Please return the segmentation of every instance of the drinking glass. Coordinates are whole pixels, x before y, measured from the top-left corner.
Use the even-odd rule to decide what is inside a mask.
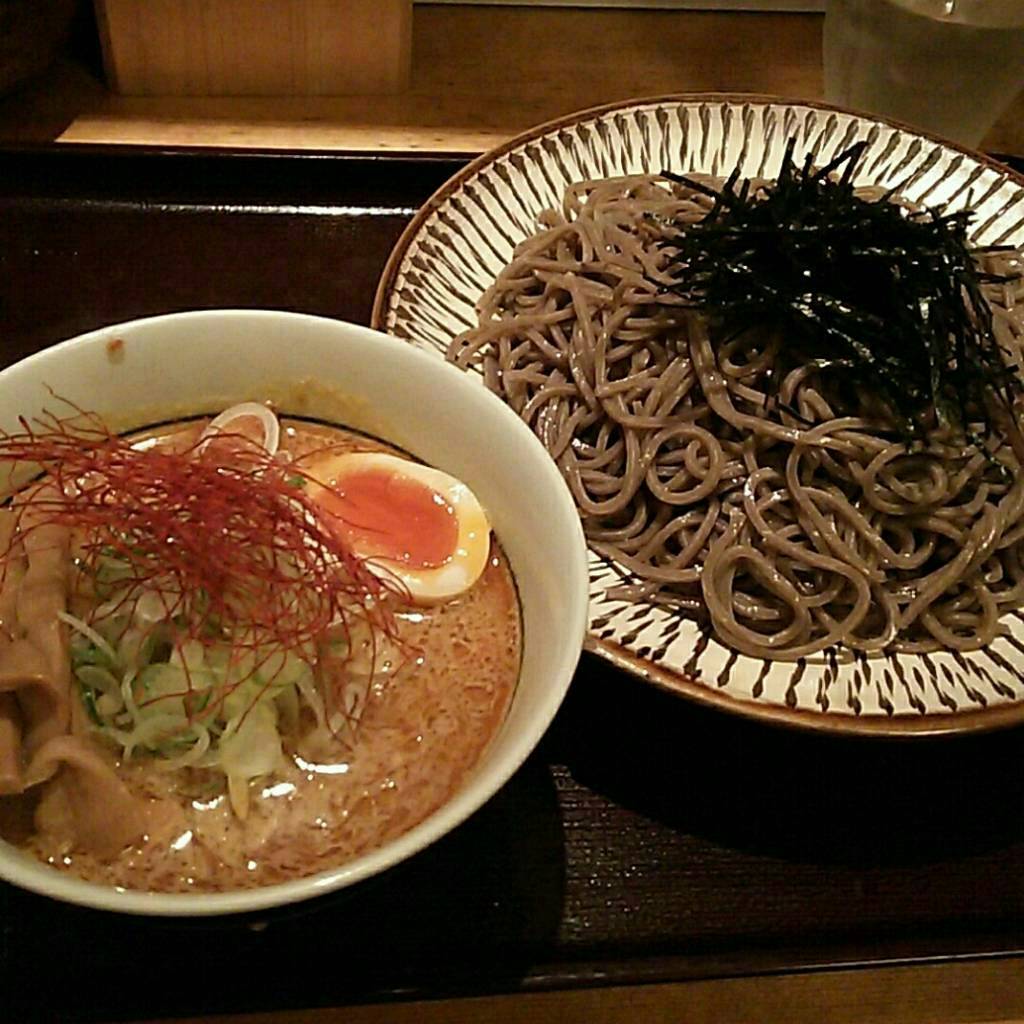
[[[1024,86],[1024,0],[827,0],[824,36],[825,96],[830,102],[895,119],[974,148]]]

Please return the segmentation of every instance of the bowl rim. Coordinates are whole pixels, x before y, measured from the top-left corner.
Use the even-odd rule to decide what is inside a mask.
[[[565,606],[557,661],[527,728],[518,733],[507,754],[483,776],[472,777],[456,794],[421,822],[398,837],[339,866],[301,878],[262,887],[214,893],[167,893],[131,890],[83,880],[50,867],[0,839],[0,879],[40,895],[89,908],[138,915],[164,917],[200,917],[247,913],[285,906],[346,888],[398,865],[455,829],[494,796],[510,779],[536,747],[563,702],[582,651],[587,624],[587,555],[583,532],[570,495],[553,462],[534,435],[499,398],[487,394],[493,414],[505,429],[516,431],[537,455],[537,473],[571,516],[564,517],[574,538],[567,592],[571,599]],[[172,312],[115,323],[74,336],[36,352],[0,370],[0,393],[9,372],[30,369],[67,353],[108,342],[112,337],[171,323],[187,324],[241,318],[258,323],[287,322],[355,334],[365,341],[392,345],[398,359],[448,375],[454,388],[471,388],[475,397],[486,393],[456,368],[372,328],[317,315],[273,309],[223,308]],[[571,577],[580,583],[573,589]]]

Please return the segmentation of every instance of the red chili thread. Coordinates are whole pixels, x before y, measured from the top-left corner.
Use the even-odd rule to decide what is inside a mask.
[[[302,470],[274,458],[252,440],[240,434],[218,433],[214,457],[198,442],[178,451],[161,446],[142,447],[111,431],[98,416],[67,403],[75,412],[64,418],[48,412],[31,422],[21,417],[21,432],[0,435],[0,461],[41,466],[46,477],[20,492],[13,503],[19,518],[18,539],[47,523],[58,523],[72,530],[81,576],[96,575],[102,562],[114,557],[128,572],[117,584],[120,610],[131,612],[144,593],[159,593],[168,620],[174,620],[182,640],[264,652],[250,676],[278,652],[294,652],[312,644],[314,649],[336,629],[349,641],[352,622],[363,620],[373,641],[380,633],[397,640],[389,599],[409,597],[399,581],[377,576],[321,518],[317,506],[294,481],[308,478]],[[330,719],[336,709],[333,692],[323,692]],[[13,540],[7,552],[0,553],[4,566],[18,548]],[[221,705],[233,686],[208,698]],[[184,697],[194,692],[187,666],[188,689]],[[209,717],[209,704],[198,715]]]

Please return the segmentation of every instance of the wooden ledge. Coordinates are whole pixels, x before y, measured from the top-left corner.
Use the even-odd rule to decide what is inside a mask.
[[[0,141],[47,141],[175,146],[227,146],[294,149],[336,149],[369,152],[478,153],[530,126],[570,112],[606,102],[671,92],[710,91],[750,92],[811,99],[821,98],[821,16],[810,14],[417,5],[414,17],[411,89],[398,96],[323,98],[138,98],[114,96],[81,68],[61,64],[40,82],[0,102]],[[1024,96],[1006,114],[984,144],[992,151],[1024,154]]]
[[[633,1021],[645,1024],[748,1024],[755,1021],[819,1024],[1016,1024],[1024,1023],[1024,960],[1010,959],[702,981],[419,1002],[399,1003],[201,1018],[204,1024],[469,1024],[484,1021],[494,1024],[561,1024],[572,1021],[605,1024]],[[198,1019],[180,1020],[176,1024],[200,1024]]]

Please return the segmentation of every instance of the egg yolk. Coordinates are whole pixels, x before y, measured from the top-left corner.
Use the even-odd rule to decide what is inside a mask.
[[[347,473],[341,480],[316,496],[331,526],[361,555],[395,561],[411,568],[434,568],[442,566],[450,559],[458,541],[458,521],[453,508],[440,494],[418,480],[375,467]]]

